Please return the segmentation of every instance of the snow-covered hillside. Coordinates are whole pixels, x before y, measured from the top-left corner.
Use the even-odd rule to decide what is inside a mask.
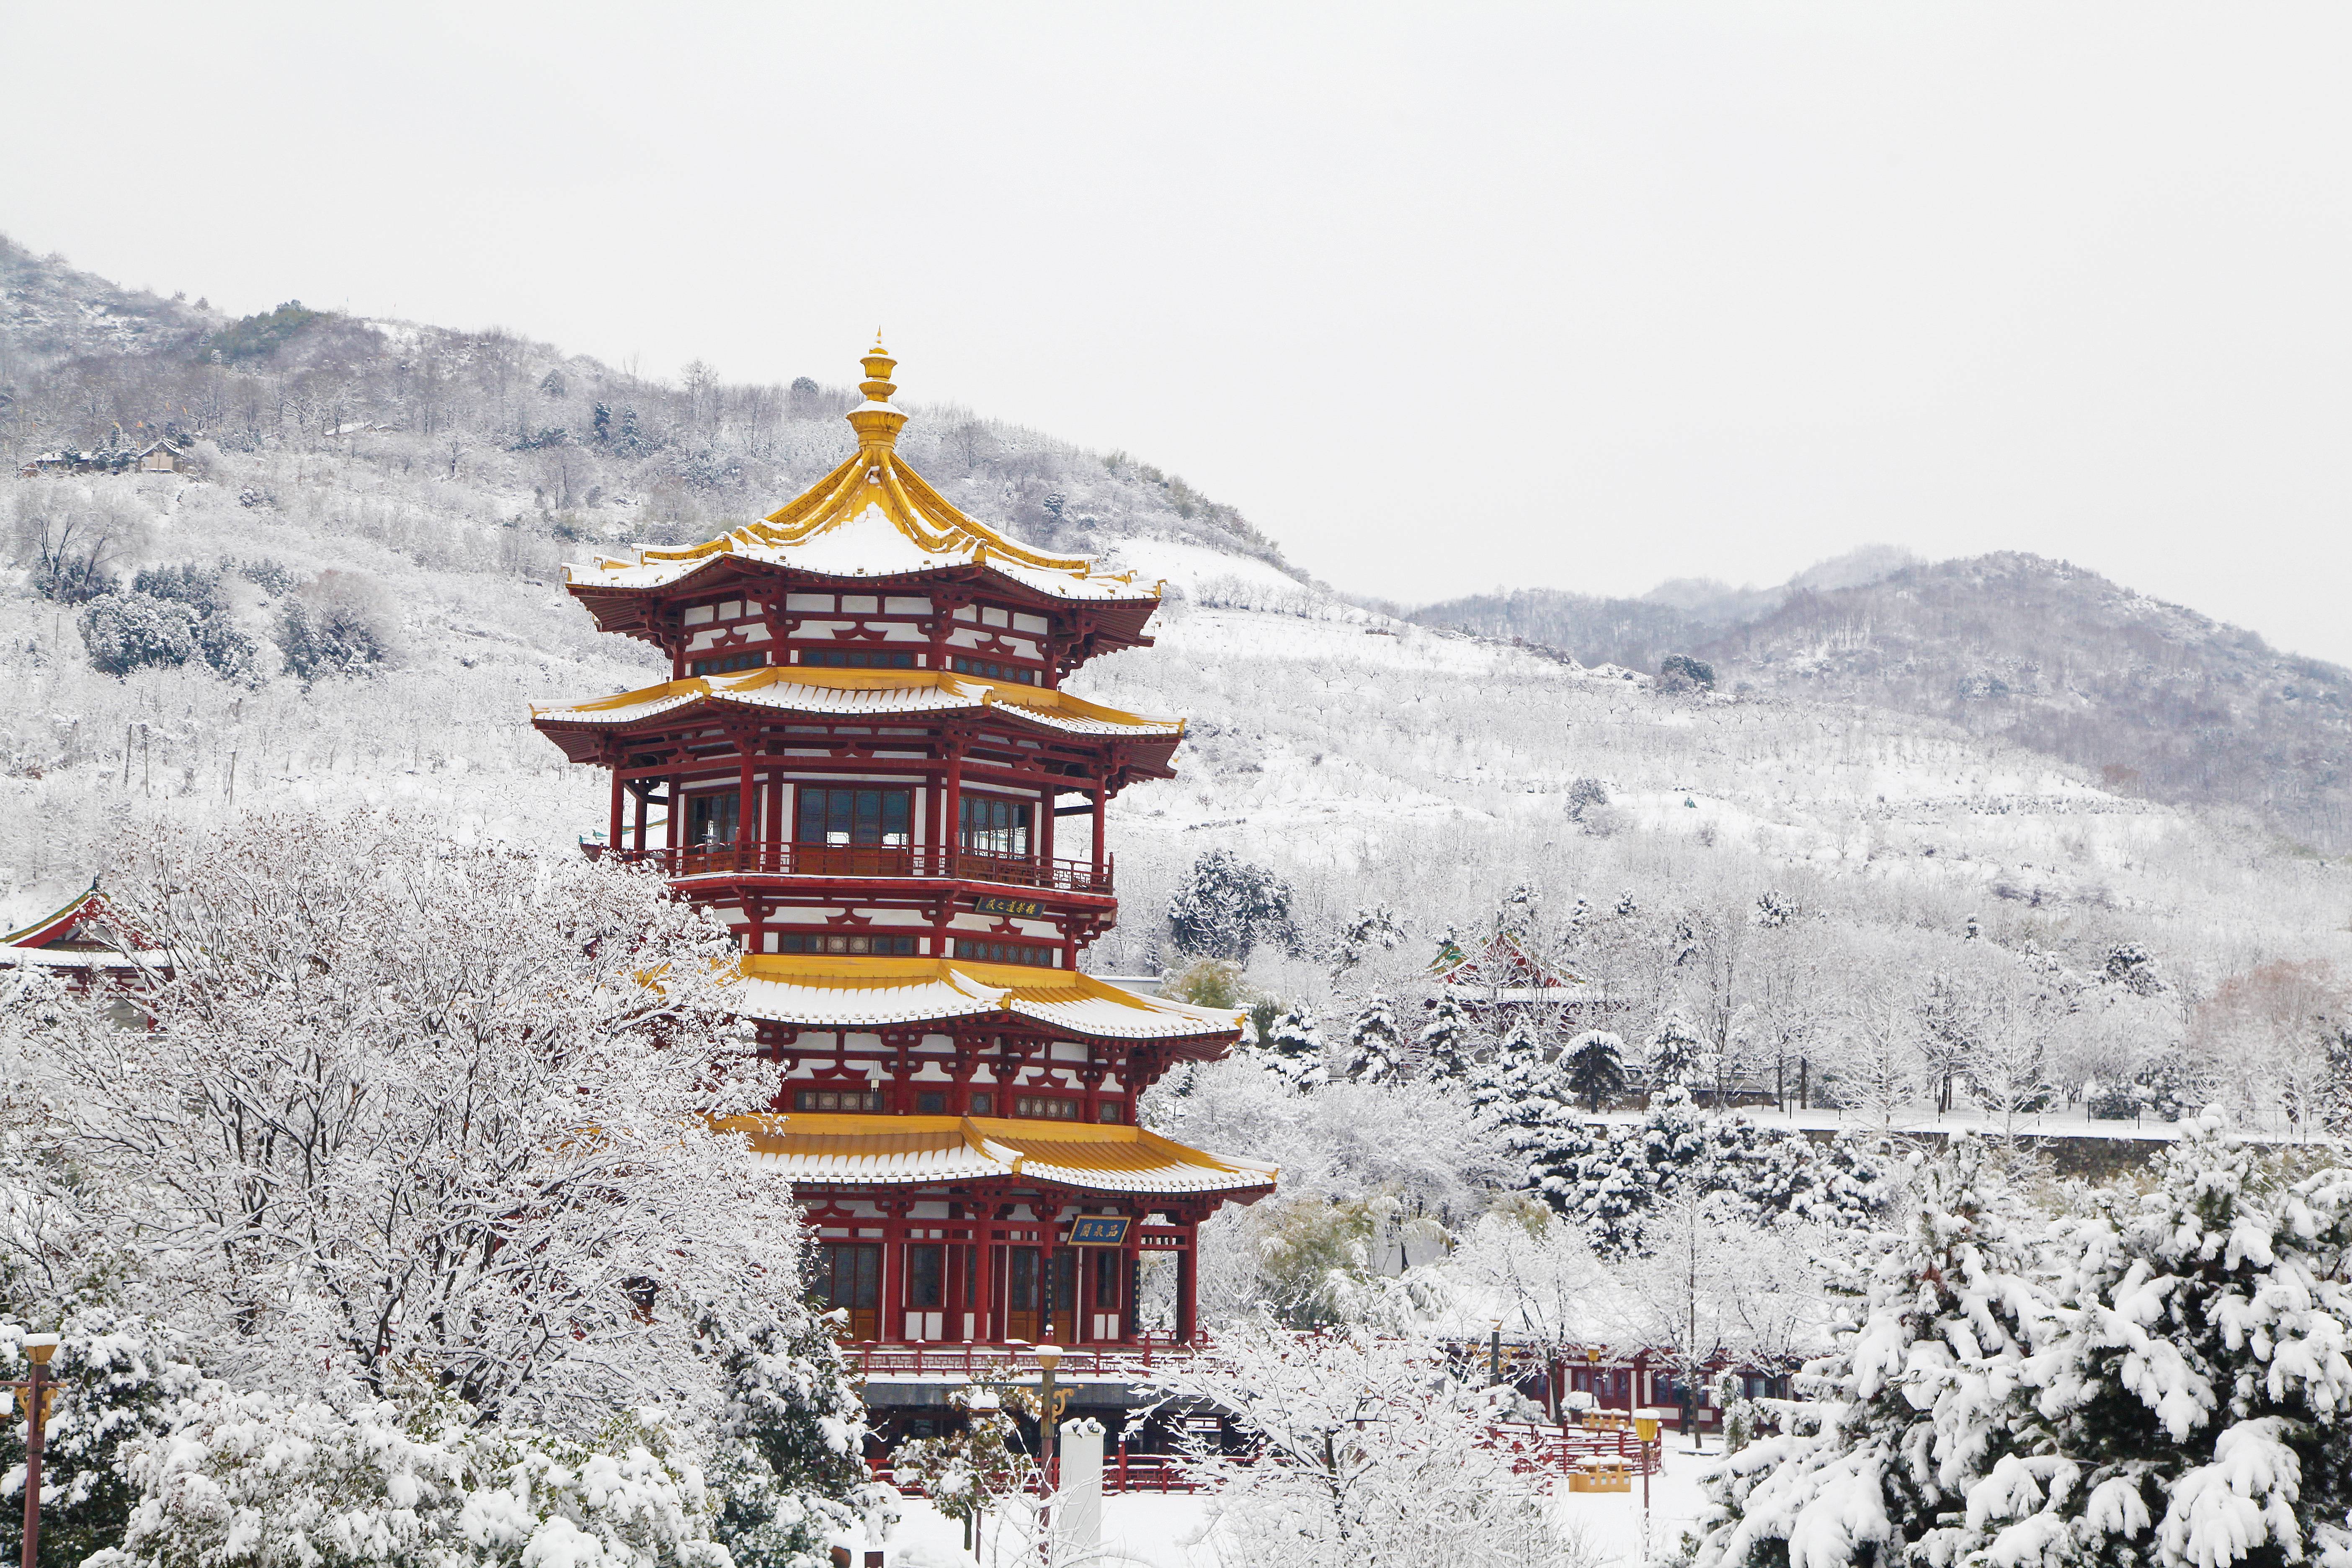
[[[1440,936],[1486,921],[1515,886],[1534,889],[1544,939],[1633,952],[1610,986],[1630,1041],[1679,1009],[1715,1009],[1717,1032],[1759,1028],[1735,937],[1761,906],[1804,923],[1808,1029],[1846,1029],[1861,986],[1909,995],[1940,974],[1998,989],[2027,975],[2071,1030],[2065,1091],[2200,1038],[2210,1054],[2259,1049],[2301,1059],[2317,1047],[2290,977],[2332,991],[2346,952],[2347,893],[2337,866],[2228,815],[2186,810],[1940,716],[1856,705],[1861,688],[1672,693],[1625,669],[1581,667],[1559,651],[1389,618],[1304,579],[1242,515],[1148,464],[944,409],[918,412],[900,450],[961,505],[1041,544],[1086,550],[1168,584],[1156,647],[1098,661],[1074,681],[1086,695],[1192,721],[1176,780],[1131,790],[1112,812],[1126,923],[1092,952],[1096,968],[1131,974],[1168,963],[1166,901],[1203,852],[1229,848],[1291,882],[1296,931],[1252,953],[1249,982],[1266,995],[1345,1015],[1375,985],[1413,1000]],[[10,252],[15,394],[0,422],[18,448],[91,436],[98,412],[183,425],[185,473],[45,473],[1,481],[13,566],[0,605],[12,699],[0,710],[11,836],[0,847],[0,915],[28,919],[102,872],[149,819],[365,802],[435,817],[457,831],[562,848],[603,820],[597,785],[529,729],[530,705],[588,698],[660,678],[648,649],[596,633],[561,585],[563,560],[710,534],[779,506],[848,449],[843,395],[816,385],[730,387],[703,367],[669,388],[503,334],[354,321],[289,308],[232,324]],[[83,591],[58,579],[59,560],[127,589],[141,568],[194,565],[208,584],[202,658],[187,647],[121,677],[95,668]],[[356,677],[314,663],[307,684],[283,653],[289,615],[318,626],[341,615],[374,641]],[[119,594],[100,655],[142,637],[196,636],[196,611]],[[1407,935],[1335,977],[1329,939],[1363,907],[1390,907]],[[2089,1005],[2123,951],[2126,972],[2164,1004],[2113,1016]],[[146,311],[152,331],[65,331],[99,310]]]

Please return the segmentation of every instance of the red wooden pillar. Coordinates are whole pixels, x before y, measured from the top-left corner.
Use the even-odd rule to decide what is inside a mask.
[[[1107,775],[1097,777],[1091,814],[1092,832],[1091,858],[1094,881],[1098,889],[1105,869],[1105,817],[1108,790]]]
[[[1194,1247],[1197,1240],[1197,1224],[1183,1226],[1184,1247],[1178,1252],[1178,1271],[1175,1331],[1175,1340],[1181,1344],[1191,1344],[1195,1337],[1197,1276]]]
[[[1139,1214],[1130,1220],[1130,1238],[1120,1255],[1122,1264],[1119,1307],[1122,1342],[1132,1342],[1139,1336],[1140,1265],[1140,1245],[1139,1227],[1144,1216]]]
[[[942,874],[953,875],[961,847],[960,820],[962,758],[961,742],[951,739],[948,742],[955,749],[950,752],[943,790],[940,847],[946,857],[942,866]]]
[[[785,858],[784,800],[786,786],[782,776],[771,768],[766,791],[766,807],[762,837],[764,847],[761,862],[762,869],[782,873],[791,868]]]
[[[1064,1249],[1056,1243],[1061,1222],[1058,1207],[1047,1214],[1041,1205],[1041,1216],[1045,1220],[1041,1250],[1043,1282],[1039,1341],[1068,1346],[1077,1343],[1073,1326],[1061,1321],[1058,1310],[1059,1256]],[[1076,1292],[1074,1288],[1072,1311],[1075,1316]]]
[[[620,761],[616,759],[612,776],[609,819],[607,840],[608,853],[617,854],[621,848],[624,822],[624,801],[625,787]]]
[[[888,1343],[903,1342],[903,1292],[905,1226],[899,1205],[885,1205],[879,1310],[877,1313],[877,1341]]]
[[[1052,871],[1055,856],[1056,790],[1049,784],[1042,791],[1038,808],[1040,813],[1037,835],[1033,849],[1042,873],[1040,886],[1052,888]]]
[[[651,781],[638,780],[638,789],[630,791],[634,797],[634,820],[633,848],[642,856],[646,847],[647,813],[646,795]]]
[[[739,784],[739,808],[735,841],[739,852],[736,863],[739,869],[756,868],[756,861],[746,861],[740,851],[757,838],[757,790],[753,768],[752,743],[748,736],[742,740]]]

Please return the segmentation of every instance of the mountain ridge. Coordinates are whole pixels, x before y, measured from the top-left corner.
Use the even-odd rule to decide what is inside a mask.
[[[2352,669],[2273,649],[2259,634],[2153,597],[2069,563],[2019,551],[1935,562],[1879,560],[1885,570],[1847,571],[1841,557],[1773,589],[1613,599],[1536,589],[1444,602],[1411,612],[1412,620],[1544,644],[1579,659],[1653,670],[1675,653],[1709,663],[1719,688],[1854,703],[1949,721],[1973,733],[1996,735],[2087,768],[2116,789],[2177,804],[2248,808],[2293,838],[2335,853],[2352,844]]]

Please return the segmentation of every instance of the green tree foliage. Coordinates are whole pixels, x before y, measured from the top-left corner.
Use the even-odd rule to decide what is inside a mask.
[[[1596,1112],[1627,1089],[1627,1077],[1622,1061],[1622,1043],[1616,1035],[1605,1031],[1587,1030],[1571,1039],[1563,1051],[1567,1086],[1590,1111]]]
[[[202,348],[229,363],[274,356],[281,348],[323,318],[323,313],[308,310],[298,300],[289,300],[268,312],[244,317],[205,338]]]

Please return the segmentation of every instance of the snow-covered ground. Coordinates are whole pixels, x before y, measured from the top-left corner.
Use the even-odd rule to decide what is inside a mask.
[[[1670,1439],[1664,1469],[1651,1480],[1644,1518],[1644,1495],[1638,1479],[1630,1494],[1558,1493],[1553,1513],[1564,1533],[1584,1544],[1594,1568],[1635,1568],[1648,1559],[1648,1543],[1668,1545],[1696,1521],[1702,1504],[1701,1478],[1721,1450],[1711,1441],[1706,1453],[1693,1453],[1681,1439]],[[1203,1495],[1115,1494],[1105,1499],[1103,1551],[1096,1562],[1155,1568],[1220,1568],[1213,1498]],[[1024,1568],[1028,1560],[1004,1542],[993,1552],[968,1552],[962,1548],[961,1526],[921,1500],[909,1499],[890,1542],[890,1562],[901,1568]]]

